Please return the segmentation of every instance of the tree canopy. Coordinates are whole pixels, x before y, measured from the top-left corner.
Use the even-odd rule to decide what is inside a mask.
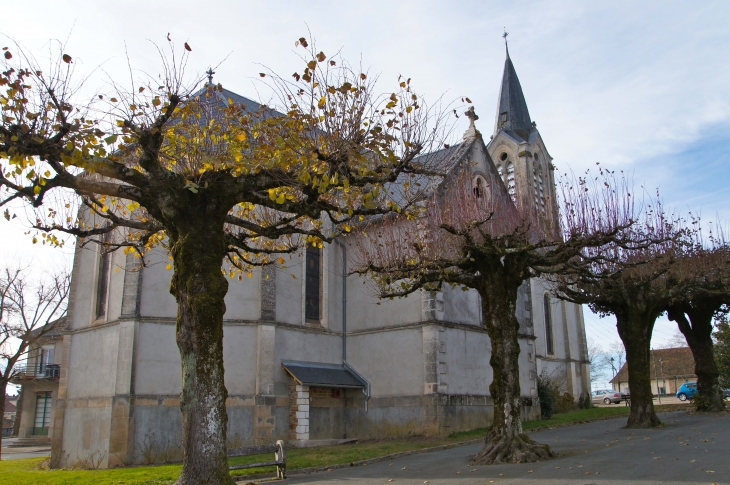
[[[349,231],[363,217],[391,212],[418,210],[419,176],[438,175],[425,154],[442,143],[449,130],[443,112],[430,108],[412,88],[411,79],[399,78],[392,90],[377,94],[374,77],[318,50],[303,37],[295,44],[304,50],[302,67],[289,79],[268,71],[261,74],[278,96],[278,107],[235,101],[220,85],[202,84],[202,78],[189,80],[185,68],[191,48],[186,42],[181,56],[170,42],[170,54],[162,54],[162,79],[147,77],[124,89],[112,79],[113,93],[96,93],[90,101],[81,99],[80,83],[73,84],[73,58],[61,48],[55,60],[43,71],[31,55],[18,48],[5,48],[0,83],[0,185],[6,218],[14,217],[8,205],[19,200],[35,211],[33,223],[44,242],[60,246],[59,232],[104,245],[104,252],[120,248],[141,256],[159,244],[169,250],[173,275],[170,290],[178,302],[176,337],[182,363],[183,470],[178,485],[232,483],[227,467],[225,390],[222,347],[224,300],[229,285],[222,272],[232,277],[248,274],[256,266],[278,262],[276,254],[292,253],[305,244],[319,245]],[[114,450],[114,456],[131,456],[132,449]]]
[[[518,289],[528,278],[546,275],[583,275],[590,267],[602,264],[608,257],[600,250],[609,243],[627,250],[645,245],[645,239],[629,231],[638,215],[636,206],[624,180],[602,171],[598,178],[586,176],[562,182],[561,211],[540,212],[524,193],[512,198],[489,158],[476,181],[469,163],[454,167],[453,173],[430,197],[423,212],[414,218],[394,215],[384,221],[376,220],[359,229],[358,252],[356,256],[357,271],[374,276],[379,294],[384,297],[406,296],[420,289],[437,290],[444,284],[476,290],[480,298],[482,323],[490,337],[493,378],[489,388],[494,401],[494,419],[488,430],[484,448],[474,459],[479,463],[527,462],[550,458],[555,455],[548,446],[535,443],[522,432],[518,334],[520,326],[516,316]],[[481,135],[472,130],[472,140],[465,139],[465,146],[479,142]]]

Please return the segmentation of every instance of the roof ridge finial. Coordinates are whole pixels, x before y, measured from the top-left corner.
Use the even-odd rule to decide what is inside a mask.
[[[206,72],[206,73],[208,76],[208,83],[211,87],[213,84],[213,75],[216,73],[211,69],[213,68],[209,68]]]
[[[475,138],[479,132],[478,131],[475,126],[475,121],[479,119],[479,116],[475,112],[474,106],[472,105],[465,111],[464,115],[470,120],[470,124],[464,135],[464,140],[469,140],[467,139]]]
[[[506,52],[507,57],[509,58],[508,44],[507,38],[509,34],[506,30],[506,27],[504,27],[504,31],[502,36],[504,40],[505,44]]]

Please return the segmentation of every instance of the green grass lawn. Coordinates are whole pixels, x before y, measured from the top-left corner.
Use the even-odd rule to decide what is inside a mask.
[[[40,465],[46,460],[39,458],[18,460],[0,461],[0,485],[164,485],[174,482],[180,474],[181,464],[119,468],[106,470],[46,470]],[[287,466],[289,470],[349,463],[400,452],[415,450],[480,438],[485,435],[486,429],[478,429],[470,431],[455,433],[445,438],[426,438],[420,437],[386,440],[366,441],[356,444],[287,450]],[[593,420],[628,415],[629,408],[621,406],[588,409],[554,415],[551,419],[525,422],[522,427],[527,431],[548,427],[561,426]],[[259,462],[266,460],[271,460],[272,456],[238,457],[230,459],[230,465]],[[265,469],[239,470],[232,473],[235,475],[246,475],[263,472],[274,474],[274,468]],[[670,410],[667,406],[657,406],[657,411]]]

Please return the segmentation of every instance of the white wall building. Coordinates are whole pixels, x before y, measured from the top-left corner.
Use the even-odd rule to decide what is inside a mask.
[[[228,434],[231,444],[272,443],[274,439],[299,440],[388,437],[420,434],[439,435],[488,425],[492,417],[490,341],[481,325],[479,298],[474,291],[419,292],[402,299],[378,302],[357,277],[344,278],[344,246],[333,244],[304,251],[287,264],[286,270],[270,267],[253,273],[253,277],[230,281],[224,320],[225,383],[228,390]],[[52,396],[53,412],[50,427],[54,462],[64,467],[95,453],[102,455],[104,467],[143,462],[143,448],[154,446],[162,456],[175,456],[181,443],[181,365],[175,338],[176,301],[169,293],[171,272],[164,269],[169,257],[159,250],[142,269],[134,257],[119,253],[103,256],[91,249],[78,249],[75,257],[67,329],[63,339],[55,344],[55,360],[60,366],[60,378]],[[547,217],[556,217],[552,160],[529,114],[512,62],[507,56],[494,136],[487,144],[474,129],[448,154],[468,162],[474,174],[497,170],[513,200],[528,201]],[[568,391],[576,397],[590,389],[585,333],[581,307],[552,298],[544,282],[534,278],[522,286],[517,307],[521,329],[520,382],[526,419],[539,416],[536,378],[542,370],[565,378]],[[221,96],[243,99],[226,91]]]

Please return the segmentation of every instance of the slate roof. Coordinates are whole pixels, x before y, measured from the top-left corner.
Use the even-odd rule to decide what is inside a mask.
[[[403,206],[410,200],[422,200],[432,195],[434,189],[440,185],[442,177],[422,175],[415,178],[403,173],[395,182],[384,185],[389,199]],[[414,164],[423,164],[431,170],[439,172],[445,176],[452,172],[472,146],[477,137],[474,136],[451,146],[417,156],[413,161]],[[252,100],[224,88],[220,90],[211,90],[207,102],[215,108],[222,109],[230,105],[227,100],[231,99],[236,104],[243,104],[249,112],[255,113],[263,106]],[[209,92],[207,84],[192,95],[192,97],[200,97]],[[275,116],[283,114],[269,107],[264,116]],[[411,184],[407,198],[404,182]],[[420,190],[414,187],[420,183]],[[413,193],[416,189],[419,193]]]
[[[432,195],[434,191],[444,180],[441,176],[401,174],[395,182],[384,185],[389,199],[403,206],[410,201],[418,201],[426,199]],[[422,164],[432,171],[437,172],[445,176],[451,173],[474,143],[474,139],[417,156],[413,161],[414,165]],[[411,187],[406,190],[404,186],[407,181]]]
[[[66,322],[67,314],[58,319],[48,323],[45,325],[36,329],[32,333],[36,335],[42,332],[44,332],[41,340],[60,338],[66,332],[67,328],[67,320]],[[50,327],[53,327],[49,330],[46,330]]]
[[[527,142],[530,133],[533,129],[532,123],[519,80],[512,62],[507,51],[502,81],[500,91],[494,132],[495,136],[501,130],[507,131],[512,136],[516,135]],[[506,121],[504,121],[504,115],[506,112]]]
[[[696,378],[694,358],[689,347],[679,347],[681,348],[655,349],[653,359],[650,361],[651,365],[651,379],[655,378],[654,367],[654,362],[656,362],[658,376],[666,378]],[[615,378],[610,381],[611,383],[628,381],[628,365],[624,364],[617,374]]]
[[[344,365],[282,360],[282,365],[287,372],[301,385],[320,387],[343,388],[367,388],[367,383]]]
[[[232,100],[234,104],[241,104],[245,106],[247,111],[255,112],[263,106],[250,99],[235,93],[227,89],[223,88],[221,91],[215,90],[211,91],[211,96],[216,107],[223,108],[229,106],[228,99]],[[202,88],[192,95],[192,97],[198,97],[205,94],[208,90],[207,85]]]

